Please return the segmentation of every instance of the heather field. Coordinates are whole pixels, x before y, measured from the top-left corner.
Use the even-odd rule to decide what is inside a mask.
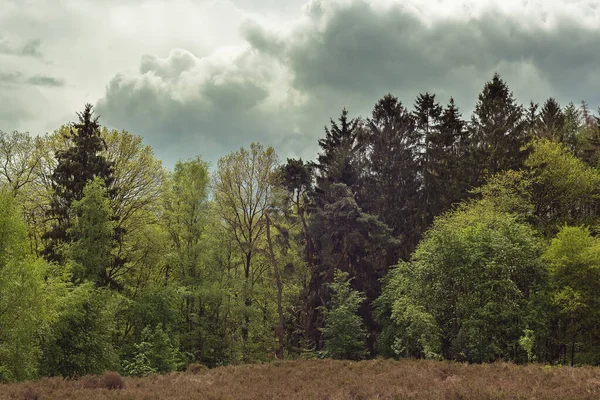
[[[600,368],[588,367],[577,368],[534,365],[522,366],[506,363],[487,365],[472,365],[444,362],[404,360],[400,361],[378,360],[356,362],[325,360],[276,362],[271,364],[230,366],[213,369],[198,369],[189,372],[150,376],[143,378],[121,378],[116,373],[98,377],[87,376],[79,380],[65,380],[58,378],[44,378],[40,381],[0,385],[0,399],[38,400],[67,399],[233,399],[444,399],[600,399]]]

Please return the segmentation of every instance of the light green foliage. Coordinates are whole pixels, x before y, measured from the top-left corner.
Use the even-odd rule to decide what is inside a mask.
[[[164,330],[160,323],[155,328],[145,327],[141,333],[141,337],[140,342],[135,344],[135,352],[132,362],[124,362],[124,370],[128,375],[141,376],[145,376],[152,373],[164,373],[177,370],[184,364],[182,355],[179,350],[179,344],[176,338],[172,340],[171,336]]]
[[[175,167],[174,173],[169,181],[164,200],[165,209],[164,222],[173,246],[171,266],[173,274],[185,284],[195,284],[199,274],[201,250],[200,242],[208,219],[208,187],[209,181],[208,164],[197,158],[184,162],[178,162]]]
[[[471,204],[437,219],[418,247],[410,264],[402,264],[391,271],[387,279],[379,305],[380,313],[391,310],[391,319],[397,328],[395,349],[403,355],[435,358],[439,356],[450,359],[484,362],[515,358],[513,348],[524,328],[523,321],[528,312],[529,297],[544,276],[540,261],[542,244],[530,227],[519,222],[515,216],[496,210],[485,202]]]
[[[254,359],[263,359],[270,354],[269,347],[271,336],[270,331],[274,324],[273,296],[268,296],[268,302],[261,301],[261,294],[272,289],[269,274],[273,267],[266,261],[265,240],[266,212],[271,205],[273,198],[274,183],[272,178],[278,159],[273,147],[265,147],[257,143],[252,143],[249,149],[243,148],[219,160],[215,176],[215,209],[223,222],[229,239],[235,243],[237,261],[241,262],[240,271],[236,271],[242,284],[240,296],[238,298],[243,315],[243,320],[240,325],[242,344],[242,358],[247,361]]]
[[[42,346],[43,354],[40,371],[43,375],[67,377],[101,373],[106,370],[115,370],[118,366],[118,355],[113,343],[113,336],[115,332],[115,324],[114,317],[118,300],[116,295],[105,289],[95,289],[91,281],[77,286],[70,284],[63,285],[62,290],[58,292],[61,296],[56,302],[57,306],[55,320],[50,327]]]
[[[112,277],[107,274],[107,269],[111,263],[113,256],[112,251],[115,244],[114,237],[114,226],[113,215],[109,202],[106,189],[102,180],[97,178],[86,185],[84,189],[84,197],[79,201],[74,202],[72,208],[76,219],[67,233],[76,240],[66,248],[66,257],[74,262],[73,273],[75,282],[91,281],[99,285],[107,285],[114,281]]]
[[[524,221],[532,220],[535,209],[533,203],[531,183],[529,174],[525,171],[521,170],[517,171],[513,170],[510,170],[497,174],[490,178],[486,184],[473,190],[472,193],[482,196],[482,202],[489,203],[489,206],[497,210],[513,214]]]
[[[46,308],[46,298],[44,276],[48,267],[43,261],[37,259],[29,254],[26,227],[11,194],[0,190],[0,382],[16,380],[31,379],[37,375],[37,364],[39,356],[39,347],[37,336],[40,326],[44,324]]]
[[[544,258],[550,267],[550,283],[553,290],[552,302],[558,311],[558,322],[560,326],[556,340],[563,348],[563,358],[570,357],[572,365],[576,360],[581,362],[592,363],[600,363],[600,331],[596,323],[600,318],[600,293],[598,289],[600,285],[600,240],[592,236],[587,228],[579,227],[572,227],[564,226],[545,253]]]
[[[534,353],[535,339],[535,334],[533,330],[529,329],[526,329],[523,331],[524,335],[519,338],[519,344],[527,353],[527,357],[529,362],[535,361],[536,357]]]
[[[565,145],[547,140],[539,139],[532,142],[531,147],[532,151],[525,163],[527,170],[505,171],[494,176],[483,186],[472,191],[482,197],[482,201],[499,210],[515,214],[521,221],[533,224],[545,237],[553,237],[563,224],[581,224],[594,225],[598,219],[596,211],[600,205],[600,173],[576,157]]]
[[[343,272],[336,270],[334,281],[330,286],[333,293],[329,309],[325,311],[325,326],[322,330],[325,337],[324,356],[336,359],[349,359],[358,360],[364,358],[367,353],[365,345],[366,337],[366,332],[361,318],[357,313],[359,307],[366,297],[363,294],[351,288],[349,276],[348,272]]]
[[[600,203],[600,173],[577,158],[563,145],[544,140],[538,140],[533,143],[533,152],[528,158],[525,164],[530,169],[531,193],[535,206],[535,212],[539,220],[537,224],[543,233],[550,236],[554,235],[560,226],[564,225],[593,224],[597,221],[596,211]]]

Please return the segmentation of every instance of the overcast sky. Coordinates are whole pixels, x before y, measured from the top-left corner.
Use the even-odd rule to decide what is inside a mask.
[[[282,159],[294,156],[313,159],[325,124],[346,106],[352,116],[368,116],[375,102],[389,91],[411,107],[418,92],[432,91],[443,104],[453,95],[467,118],[483,85],[497,70],[522,104],[554,96],[563,104],[585,100],[595,109],[600,103],[600,0],[311,0],[0,0],[0,130],[45,133],[73,120],[86,102],[96,105],[102,124],[141,135],[168,167],[177,160],[199,155],[214,164],[219,157],[255,141],[274,146]]]

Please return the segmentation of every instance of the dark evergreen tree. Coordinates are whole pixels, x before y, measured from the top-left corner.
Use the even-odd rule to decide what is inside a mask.
[[[84,187],[96,177],[101,178],[105,183],[106,187],[110,188],[113,181],[113,170],[112,165],[101,153],[106,149],[106,145],[100,136],[100,126],[98,122],[98,117],[93,117],[92,104],[86,104],[84,111],[78,114],[79,122],[73,123],[69,133],[68,139],[72,146],[56,154],[57,165],[52,175],[52,183],[53,193],[48,213],[53,222],[51,228],[44,236],[47,243],[43,253],[46,259],[53,261],[62,261],[62,256],[57,246],[62,243],[70,243],[78,238],[71,237],[69,230],[72,224],[72,204],[83,199]],[[109,195],[114,193],[114,189],[109,191]]]
[[[370,335],[368,348],[373,349],[374,343],[379,327],[374,321],[370,304],[380,295],[381,287],[380,279],[387,273],[388,253],[397,246],[397,241],[393,238],[391,230],[375,216],[366,213],[359,207],[349,187],[343,184],[331,184],[324,197],[324,206],[312,215],[310,221],[310,234],[314,241],[317,260],[311,286],[317,290],[313,298],[318,304],[317,310],[326,305],[330,297],[330,291],[326,285],[334,281],[334,272],[338,270],[348,273],[355,289],[365,294],[367,301],[360,306],[359,314],[363,319]],[[316,327],[323,327],[323,314],[321,310],[316,316]],[[320,349],[322,345],[322,337],[318,331],[318,338],[314,341]]]
[[[399,257],[406,258],[415,246],[420,233],[419,204],[419,193],[421,182],[418,163],[419,139],[416,129],[415,119],[395,96],[388,94],[378,101],[368,122],[369,130],[366,140],[368,147],[368,172],[365,176],[363,184],[364,190],[359,198],[359,205],[367,212],[374,215],[391,228],[394,236],[401,239],[401,245],[391,261],[396,262]]]
[[[447,156],[440,127],[443,108],[435,99],[435,94],[424,93],[418,95],[414,108],[413,114],[416,124],[416,131],[419,142],[418,159],[421,182],[419,207],[419,236],[424,227],[430,223],[431,216],[436,215],[439,211],[439,200],[446,183],[441,179],[442,169],[447,168]]]
[[[578,134],[581,128],[582,123],[581,118],[581,111],[576,107],[574,103],[570,102],[563,110],[564,117],[563,136],[563,142],[571,151],[576,152],[577,148],[577,144]]]
[[[439,116],[437,128],[429,133],[427,157],[423,161],[422,166],[424,181],[421,204],[425,207],[422,216],[424,230],[432,223],[433,218],[445,212],[455,203],[463,199],[468,195],[468,191],[471,187],[474,167],[473,160],[469,151],[469,143],[465,128],[465,123],[452,97],[449,103]]]
[[[317,162],[312,164],[315,173],[316,181],[316,189],[317,203],[329,186],[334,183],[343,183],[354,189],[358,183],[361,172],[361,139],[363,132],[363,128],[360,119],[356,118],[352,119],[348,118],[348,111],[344,108],[339,119],[339,124],[332,120],[330,128],[325,127],[326,138],[319,139],[319,145],[322,151],[318,154]]]
[[[521,168],[528,151],[522,148],[528,142],[527,125],[522,105],[518,105],[507,85],[496,72],[491,81],[487,82],[479,96],[471,121],[470,128],[479,168],[478,178],[482,181],[487,177],[504,170]]]
[[[554,98],[549,98],[544,104],[540,113],[539,122],[537,129],[537,136],[555,140],[562,142],[564,138],[563,133],[565,121],[565,117],[559,104]]]
[[[576,136],[576,155],[589,165],[596,168],[600,167],[600,119],[592,114],[589,109],[587,103],[583,101],[580,108],[581,124]]]
[[[530,105],[526,113],[527,127],[527,131],[529,136],[534,136],[538,130],[540,122],[539,104],[532,101],[530,101]]]

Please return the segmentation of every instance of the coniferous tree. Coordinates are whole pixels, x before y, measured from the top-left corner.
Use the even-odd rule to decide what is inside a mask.
[[[527,127],[527,131],[529,136],[534,136],[538,130],[540,122],[539,104],[532,101],[530,101],[530,105],[526,112]]]
[[[419,140],[418,158],[422,181],[421,185],[419,206],[420,204],[419,217],[420,222],[419,233],[429,222],[430,216],[435,215],[439,212],[439,204],[437,204],[445,184],[440,178],[443,168],[447,168],[444,145],[440,128],[443,107],[435,100],[435,94],[424,93],[426,94],[419,94],[416,101],[413,115],[416,122],[416,130]]]
[[[427,228],[432,222],[433,218],[448,210],[453,204],[463,199],[468,195],[468,191],[471,187],[474,167],[469,149],[469,144],[465,129],[465,124],[458,109],[452,98],[441,114],[438,128],[429,140],[430,146],[428,161],[426,167],[429,172],[429,189],[422,194],[428,197],[426,202],[429,206],[424,216],[423,230]]]
[[[577,136],[576,155],[589,165],[593,167],[600,167],[600,119],[592,114],[589,109],[587,104],[584,100],[581,105],[581,113],[580,111],[582,125],[579,130]]]
[[[358,183],[361,170],[360,166],[361,136],[363,132],[360,119],[356,118],[352,119],[348,118],[348,111],[344,108],[339,119],[339,124],[332,119],[330,128],[325,127],[326,138],[319,139],[319,144],[321,151],[317,157],[317,162],[312,165],[315,171],[316,183],[316,200],[319,201],[329,185],[336,183],[343,183],[354,189]]]
[[[481,180],[503,170],[520,168],[527,154],[522,148],[528,141],[527,128],[523,107],[517,104],[512,92],[496,72],[491,81],[487,82],[479,96],[471,121],[470,128],[473,139],[479,167],[479,179]]]
[[[106,187],[110,187],[113,180],[113,170],[112,165],[101,153],[107,148],[100,135],[100,126],[98,122],[98,117],[93,118],[92,104],[86,104],[84,111],[78,114],[79,122],[73,124],[67,139],[71,144],[66,150],[56,152],[57,165],[52,175],[52,185],[53,193],[48,214],[54,220],[50,229],[44,236],[48,243],[42,254],[50,261],[59,261],[63,258],[56,246],[62,243],[70,243],[77,239],[68,234],[72,219],[71,211],[73,203],[82,199],[85,186],[92,180],[97,177],[103,180]],[[111,190],[109,195],[115,191]]]
[[[366,189],[364,194],[359,198],[361,207],[368,213],[375,215],[392,229],[393,235],[402,239],[398,253],[393,256],[394,260],[387,260],[393,262],[399,257],[407,257],[416,244],[420,230],[420,222],[417,212],[419,208],[419,191],[421,179],[418,173],[418,150],[419,140],[415,127],[415,119],[397,98],[389,94],[378,101],[368,122],[369,132],[367,140],[369,148],[368,157],[368,174],[363,185]]]
[[[317,309],[326,305],[330,293],[326,286],[334,280],[334,271],[339,270],[348,273],[353,280],[354,288],[365,294],[367,301],[361,306],[359,313],[371,335],[369,345],[371,349],[378,327],[373,318],[370,303],[379,296],[381,287],[380,280],[387,272],[389,254],[398,244],[391,234],[390,228],[374,216],[366,213],[359,207],[349,187],[340,183],[331,185],[324,199],[324,206],[313,214],[310,221],[310,234],[314,241],[316,253],[316,265],[312,275],[312,285],[317,291],[314,297]],[[323,323],[322,313],[315,316],[317,322],[313,325],[317,327]],[[315,343],[319,344],[321,338],[316,338]]]
[[[563,112],[564,116],[563,137],[563,142],[571,151],[575,152],[577,148],[577,136],[579,131],[581,127],[581,113],[579,109],[571,102],[565,108]]]
[[[549,98],[544,104],[540,113],[537,134],[539,137],[551,139],[563,142],[563,131],[565,122],[565,118],[561,108],[557,101],[553,98]]]

